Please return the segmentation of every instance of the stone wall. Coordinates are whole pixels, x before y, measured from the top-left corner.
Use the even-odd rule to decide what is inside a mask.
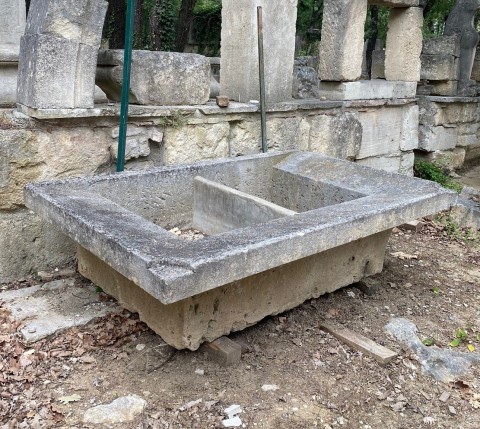
[[[418,157],[436,161],[450,169],[458,169],[466,163],[471,163],[478,160],[480,156],[479,123],[480,107],[480,99],[471,97],[453,97],[425,96],[418,99],[420,111],[419,144]]]
[[[0,283],[10,281],[38,270],[52,268],[73,259],[74,246],[52,227],[44,224],[23,205],[23,187],[29,182],[95,175],[114,171],[117,148],[118,126],[118,106],[105,106],[96,109],[76,110],[26,110],[30,116],[8,109],[0,109]],[[418,108],[413,100],[390,101],[386,100],[343,102],[305,100],[280,104],[271,108],[268,114],[267,128],[269,149],[277,151],[294,149],[317,151],[333,156],[392,171],[412,174],[413,150],[417,145]],[[204,106],[193,106],[177,108],[167,107],[132,106],[126,153],[126,169],[145,169],[168,164],[191,163],[203,160],[257,153],[261,151],[258,105],[234,103],[227,109],[221,109],[211,103]]]

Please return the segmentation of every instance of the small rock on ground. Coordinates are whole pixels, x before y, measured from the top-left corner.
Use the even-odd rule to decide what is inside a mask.
[[[86,411],[83,419],[84,423],[98,424],[121,423],[133,421],[135,418],[143,412],[146,405],[146,401],[138,396],[133,395],[118,398],[109,404],[101,405],[91,408]]]

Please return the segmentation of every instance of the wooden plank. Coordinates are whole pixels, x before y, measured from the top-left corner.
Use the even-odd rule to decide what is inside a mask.
[[[376,343],[368,338],[347,329],[335,327],[329,324],[321,323],[320,328],[346,344],[353,349],[360,351],[374,358],[378,362],[383,365],[387,364],[397,357],[397,353],[394,352]]]
[[[241,345],[233,341],[226,337],[221,337],[216,340],[212,342],[208,343],[204,343],[202,346],[202,350],[206,352],[212,360],[216,361],[220,364],[224,366],[229,366],[238,364],[241,361],[242,349]]]

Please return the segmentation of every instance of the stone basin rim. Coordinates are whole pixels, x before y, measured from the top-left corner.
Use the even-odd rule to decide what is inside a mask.
[[[396,226],[412,219],[445,210],[456,202],[456,194],[433,183],[411,178],[407,180],[402,176],[355,165],[356,170],[380,176],[384,183],[391,181],[407,182],[413,187],[395,195],[382,192],[345,202],[300,213],[291,218],[282,218],[263,224],[259,231],[258,225],[230,231],[193,242],[186,242],[163,228],[101,196],[100,201],[110,205],[111,210],[137,224],[132,233],[137,234],[144,226],[148,232],[132,244],[127,237],[105,230],[105,220],[91,224],[76,211],[75,198],[81,206],[87,201],[80,191],[71,195],[54,195],[58,187],[75,183],[87,186],[93,183],[109,180],[126,180],[133,176],[174,172],[234,161],[227,159],[182,166],[161,167],[144,172],[134,172],[83,179],[75,179],[28,185],[25,191],[27,205],[49,220],[59,225],[64,232],[90,251],[165,304],[170,304],[237,280],[341,245]],[[292,156],[301,164],[303,157],[327,160],[350,169],[354,164],[317,154],[307,154],[293,150],[293,152],[256,155],[241,158],[245,160],[266,157],[276,157],[288,163]],[[159,240],[152,244],[149,234],[153,231],[159,233]],[[270,259],[262,264],[260,271],[257,264],[269,254]],[[89,207],[95,214],[99,215],[98,207]],[[91,195],[92,202],[99,197]],[[411,209],[412,204],[416,206],[416,211]],[[213,273],[217,268],[221,273]]]

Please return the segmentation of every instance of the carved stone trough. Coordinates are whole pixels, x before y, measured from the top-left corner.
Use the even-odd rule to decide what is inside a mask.
[[[314,153],[288,152],[220,160],[195,164],[159,168],[152,170],[28,185],[25,191],[27,206],[59,227],[78,244],[79,271],[131,310],[139,313],[141,318],[168,343],[179,349],[197,349],[201,343],[254,324],[266,316],[292,308],[309,299],[353,283],[382,270],[386,245],[392,228],[411,220],[447,209],[456,202],[456,195],[431,182],[376,170]],[[169,231],[172,227],[200,229],[207,234],[204,238],[190,242]]]

